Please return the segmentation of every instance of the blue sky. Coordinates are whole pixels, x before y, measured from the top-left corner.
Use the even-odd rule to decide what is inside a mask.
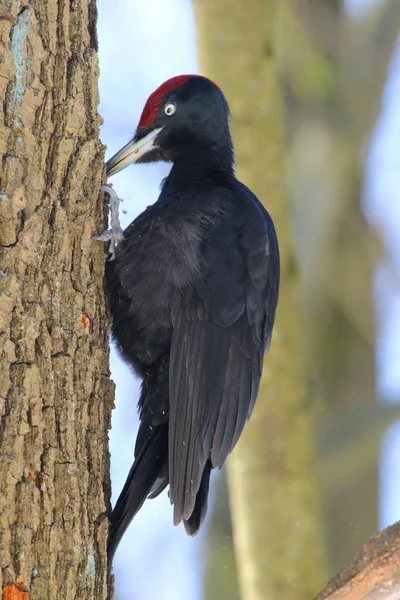
[[[165,80],[177,74],[199,71],[195,43],[195,27],[191,1],[185,0],[98,0],[101,114],[104,119],[101,136],[107,147],[107,158],[127,142],[134,132],[142,109],[149,94]],[[378,289],[381,302],[375,307],[379,326],[377,342],[378,388],[386,402],[398,402],[400,397],[400,151],[400,47],[391,67],[389,80],[384,93],[381,115],[376,127],[367,161],[367,173],[364,196],[364,208],[370,222],[381,230],[387,254],[377,269],[374,294]],[[172,524],[172,513],[167,496],[163,494],[155,500],[146,503],[132,524],[120,546],[114,564],[117,582],[117,596],[126,600],[148,600],[155,597],[164,600],[198,600],[202,599],[203,536],[193,539],[187,537],[182,527],[175,528]],[[116,403],[110,440],[112,460],[113,504],[122,487],[132,462],[137,426],[136,406],[139,387],[138,382],[112,349],[111,360],[112,375],[117,386]],[[124,200],[121,217],[122,227],[126,226],[147,206],[157,199],[160,181],[168,173],[169,165],[137,165],[118,174],[113,180],[117,192]],[[380,524],[385,525],[400,517],[400,488],[391,474],[400,461],[400,424],[394,423],[387,432],[382,447]],[[381,0],[347,0],[348,15],[354,18]]]

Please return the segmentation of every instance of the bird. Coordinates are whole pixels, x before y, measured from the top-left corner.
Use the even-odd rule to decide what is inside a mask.
[[[105,287],[112,319],[112,336],[122,357],[142,379],[138,408],[140,424],[135,444],[134,461],[111,515],[107,549],[109,565],[128,526],[147,498],[156,498],[168,485],[174,525],[182,522],[190,537],[197,533],[206,515],[211,470],[220,469],[237,442],[255,404],[262,372],[264,357],[270,345],[279,293],[280,263],[277,235],[270,215],[255,195],[236,178],[234,152],[230,129],[230,110],[224,94],[214,82],[202,75],[179,75],[166,81],[150,95],[144,107],[134,137],[106,163],[107,178],[134,163],[165,161],[173,164],[169,174],[163,182],[158,200],[141,213],[124,231],[108,232],[105,239],[116,241],[111,259],[105,262]]]

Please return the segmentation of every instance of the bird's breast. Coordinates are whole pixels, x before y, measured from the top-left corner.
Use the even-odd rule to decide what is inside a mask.
[[[147,227],[140,226],[135,229],[134,224],[129,229],[129,234],[117,250],[116,259],[108,264],[106,272],[107,288],[111,313],[113,317],[113,331],[125,354],[140,340],[140,347],[152,348],[151,352],[157,347],[157,354],[169,350],[173,308],[181,296],[191,289],[201,272],[201,254],[200,247],[202,234],[194,224],[183,220],[157,219],[149,223]],[[164,348],[158,348],[161,340]]]

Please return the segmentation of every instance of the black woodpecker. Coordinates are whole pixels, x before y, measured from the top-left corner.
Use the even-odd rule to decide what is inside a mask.
[[[264,356],[270,344],[279,290],[279,251],[275,229],[271,217],[254,194],[235,177],[233,146],[229,126],[229,108],[222,91],[209,79],[196,75],[181,75],[168,80],[150,96],[145,106],[134,138],[106,163],[107,175],[111,176],[135,162],[167,161],[173,163],[157,201],[136,218],[122,234],[117,234],[113,259],[106,262],[106,290],[113,320],[112,334],[122,356],[143,380],[139,402],[140,426],[136,442],[134,462],[112,514],[108,543],[109,564],[127,527],[147,498],[154,498],[168,486],[175,525],[183,521],[187,534],[195,536],[205,516],[211,469],[222,466],[237,442],[255,404],[262,371]]]

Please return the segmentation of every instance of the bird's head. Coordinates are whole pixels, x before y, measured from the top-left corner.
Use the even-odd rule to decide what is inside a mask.
[[[180,75],[168,80],[152,93],[145,104],[134,138],[110,159],[106,162],[107,176],[113,175],[133,163],[162,161],[173,162],[181,155],[201,149],[206,151],[226,143],[232,149],[229,128],[229,108],[222,91],[210,79],[197,75]]]

